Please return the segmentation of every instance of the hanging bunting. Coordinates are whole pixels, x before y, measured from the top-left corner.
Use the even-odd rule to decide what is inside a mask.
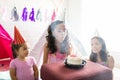
[[[31,10],[29,17],[30,20],[35,22],[34,13],[34,8],[32,8],[32,12]]]
[[[55,9],[54,9],[51,19],[52,23],[54,21],[56,16]]]
[[[23,8],[22,19],[23,21],[27,21],[28,12],[26,7]]]
[[[42,19],[41,10],[39,8],[36,15],[36,20],[38,20],[42,21]]]
[[[19,20],[19,16],[17,12],[17,8],[14,6],[11,12],[11,18],[10,19],[14,21],[18,21]]]

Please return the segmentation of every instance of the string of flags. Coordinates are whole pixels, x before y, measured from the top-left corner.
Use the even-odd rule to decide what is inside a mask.
[[[42,21],[42,14],[41,11],[42,13],[41,9],[38,9],[36,14],[35,16],[35,12],[34,8],[31,8],[31,9],[30,13],[27,12],[29,12],[27,8],[28,7],[24,7],[22,11],[22,15],[20,16],[17,11],[17,7],[16,9],[15,5],[11,11],[11,18],[9,18],[13,21],[17,21],[21,19],[21,20],[25,22],[26,21],[28,21],[28,19],[31,21],[35,22],[37,20],[38,21]],[[56,13],[54,9],[53,12],[51,16],[51,21],[55,21],[54,20],[56,16]]]

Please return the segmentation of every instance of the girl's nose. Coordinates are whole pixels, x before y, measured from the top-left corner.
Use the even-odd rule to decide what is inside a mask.
[[[92,45],[93,50],[96,46],[94,45]]]

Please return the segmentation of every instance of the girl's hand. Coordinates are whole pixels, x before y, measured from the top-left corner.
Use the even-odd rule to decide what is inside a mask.
[[[38,80],[39,74],[38,68],[37,65],[33,65],[34,74],[35,80]]]

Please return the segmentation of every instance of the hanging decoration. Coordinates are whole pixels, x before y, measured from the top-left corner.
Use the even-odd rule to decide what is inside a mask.
[[[63,15],[62,18],[66,16],[62,13],[65,13],[62,11],[63,7],[64,3],[63,5],[64,1],[65,0],[59,0],[59,2],[54,1],[56,0],[51,0],[54,6],[55,7],[52,7],[49,9],[46,9],[42,11],[41,10],[40,8],[38,9],[36,15],[35,14],[34,8],[31,8],[31,11],[27,11],[30,10],[26,8],[28,7],[25,7],[23,8],[21,17],[18,16],[20,15],[18,15],[16,6],[14,6],[11,12],[11,18],[10,19],[14,21],[18,21],[19,19],[23,19],[21,20],[25,22],[26,21],[28,21],[28,19],[33,22],[35,22],[37,19],[37,21],[52,22],[56,19],[60,19],[61,17],[61,15]],[[42,13],[42,12],[44,12],[43,16]],[[52,11],[51,9],[52,8]]]
[[[28,12],[26,7],[23,8],[22,19],[23,21],[27,21]]]
[[[11,12],[11,18],[10,19],[14,21],[18,21],[19,20],[19,16],[17,12],[17,8],[14,6]]]
[[[56,16],[55,9],[54,9],[51,19],[52,23],[54,21]]]
[[[32,12],[31,10],[29,17],[30,20],[35,22],[34,13],[34,8],[32,8]]]
[[[36,20],[38,20],[42,21],[42,17],[41,10],[39,8],[36,15]]]

